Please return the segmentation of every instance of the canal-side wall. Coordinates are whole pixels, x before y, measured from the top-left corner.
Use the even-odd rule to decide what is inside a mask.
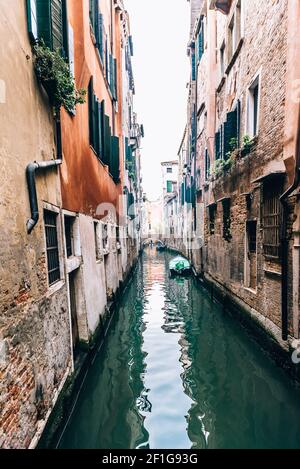
[[[260,345],[263,350],[281,367],[287,371],[293,378],[300,382],[300,365],[293,361],[292,355],[299,347],[299,342],[289,334],[288,341],[283,341],[281,328],[268,318],[263,315],[257,310],[245,302],[243,297],[232,294],[232,291],[218,281],[212,276],[206,273],[201,272],[194,263],[195,253],[192,251],[194,255],[190,256],[186,249],[177,249],[173,246],[167,245],[168,251],[178,253],[190,259],[192,264],[193,274],[204,288],[210,293],[212,299],[219,301],[224,308],[224,310],[250,332]]]
[[[38,430],[40,421],[44,419],[52,406],[58,389],[62,386],[71,364],[70,333],[67,288],[62,265],[60,261],[60,280],[54,285],[49,286],[45,229],[43,221],[43,208],[54,212],[57,219],[57,237],[60,260],[63,248],[63,236],[60,228],[61,214],[61,196],[58,170],[54,168],[40,172],[35,179],[40,220],[32,233],[28,234],[26,224],[31,215],[26,177],[26,167],[34,161],[47,161],[56,157],[55,131],[52,107],[44,90],[38,82],[34,71],[32,50],[28,34],[26,2],[22,1],[7,2],[1,0],[0,38],[1,44],[1,70],[0,75],[3,91],[0,102],[0,159],[1,163],[0,184],[0,372],[0,449],[27,448]]]
[[[78,394],[80,391],[89,368],[96,353],[100,352],[103,345],[123,293],[128,286],[130,282],[138,263],[138,258],[135,258],[130,269],[128,270],[123,282],[121,282],[115,293],[114,298],[106,307],[104,312],[101,316],[100,322],[87,347],[82,347],[76,358],[74,370],[65,378],[64,385],[60,390],[56,397],[52,410],[48,413],[47,418],[40,427],[40,430],[31,443],[32,448],[53,448],[57,447],[60,437],[75,405]]]

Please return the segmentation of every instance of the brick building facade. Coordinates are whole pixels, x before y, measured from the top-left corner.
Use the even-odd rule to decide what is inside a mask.
[[[198,0],[197,5],[197,17],[191,33],[188,50],[191,60],[191,75],[187,127],[188,134],[184,168],[179,178],[181,211],[191,210],[193,214],[188,230],[190,242],[186,242],[183,251],[193,262],[198,273],[202,275],[224,295],[236,302],[286,349],[299,337],[299,211],[297,178],[299,165],[297,161],[299,151],[297,147],[299,106],[289,90],[295,89],[295,81],[299,75],[299,66],[294,54],[295,46],[299,41],[299,33],[293,28],[294,44],[290,32],[298,6],[286,0],[260,2],[256,0],[210,1]],[[195,15],[195,1],[192,6],[192,19]]]

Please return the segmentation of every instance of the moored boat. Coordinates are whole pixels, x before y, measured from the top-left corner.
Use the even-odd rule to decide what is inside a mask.
[[[191,273],[191,266],[190,262],[186,259],[180,256],[178,256],[170,261],[169,266],[170,274],[173,275],[186,275]]]

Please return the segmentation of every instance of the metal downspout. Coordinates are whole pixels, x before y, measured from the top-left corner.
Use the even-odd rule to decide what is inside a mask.
[[[45,161],[29,163],[26,169],[26,176],[28,188],[30,205],[31,211],[31,218],[28,220],[26,225],[28,234],[30,234],[38,222],[39,218],[39,213],[37,197],[36,184],[36,172],[42,170],[58,166],[62,164],[62,159],[57,159],[55,160]]]

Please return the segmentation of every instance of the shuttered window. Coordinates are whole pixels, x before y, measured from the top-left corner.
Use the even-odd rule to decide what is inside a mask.
[[[64,57],[68,57],[68,33],[67,10],[66,0],[36,0],[37,31],[39,39],[43,39],[46,45],[52,50],[59,50]]]
[[[94,35],[95,35],[96,43],[97,45],[98,37],[99,29],[98,31],[99,11],[99,7],[98,0],[89,0],[89,9],[90,23],[93,29]]]
[[[227,114],[227,119],[223,125],[223,129],[220,130],[221,134],[221,154],[223,159],[226,160],[229,158],[231,153],[234,149],[239,147],[240,137],[240,101],[238,101],[235,109]]]
[[[44,221],[46,242],[47,262],[47,266],[49,286],[60,280],[60,274],[59,251],[58,244],[57,221],[58,214],[44,209]]]
[[[196,79],[196,60],[195,51],[193,48],[191,51],[192,56],[191,54],[191,58],[192,74],[192,81],[195,81]]]
[[[99,159],[102,159],[103,149],[103,132],[102,128],[103,124],[103,118],[102,103],[100,103],[94,93],[93,86],[93,78],[91,78],[89,83],[88,90],[89,119],[89,140],[91,145],[95,151]]]
[[[119,143],[119,139],[117,136],[113,136],[112,139],[112,148],[111,157],[110,172],[112,176],[115,183],[118,183],[120,180],[120,162]]]
[[[88,95],[89,115],[89,137],[90,145],[95,149],[96,144],[95,131],[95,125],[96,127],[95,118],[95,102],[94,97],[93,82],[93,78],[91,78],[89,83],[88,90]]]
[[[102,62],[104,61],[104,46],[105,42],[104,33],[104,23],[103,16],[100,12],[99,16],[99,20],[98,27],[99,25],[98,42],[98,48],[99,52]]]
[[[204,22],[202,18],[199,32],[197,37],[196,50],[196,58],[197,62],[200,62],[202,58],[204,51]]]
[[[105,115],[104,118],[104,140],[103,144],[104,148],[102,160],[105,165],[110,166],[111,156],[111,130],[109,116]]]
[[[221,136],[222,134],[220,129],[215,135],[215,160],[218,160],[222,158],[222,151],[221,140]]]
[[[167,181],[167,193],[172,193],[172,181]]]

